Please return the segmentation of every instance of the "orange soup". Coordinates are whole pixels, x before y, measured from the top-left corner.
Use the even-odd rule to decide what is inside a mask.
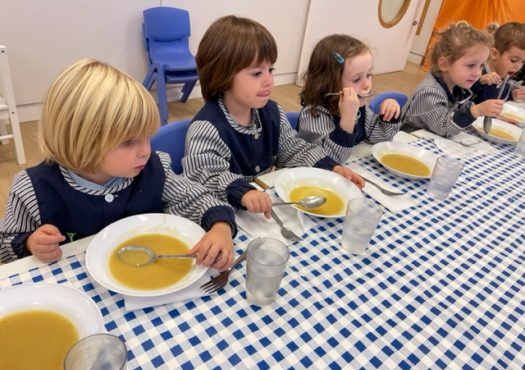
[[[312,213],[329,216],[339,214],[343,211],[344,203],[341,197],[340,197],[330,189],[313,186],[298,186],[290,191],[288,195],[290,201],[297,202],[308,196],[323,196],[326,198],[326,202],[319,207],[311,208],[306,208],[299,206],[298,207]]]
[[[507,131],[501,128],[496,127],[492,127],[489,133],[490,137],[491,136],[500,138],[511,141],[517,141],[517,139],[511,134]]]
[[[151,264],[139,267],[128,264],[120,260],[117,255],[117,251],[122,247],[128,245],[141,245],[146,246],[153,250],[156,254],[184,254],[189,250],[189,246],[182,241],[172,236],[161,234],[144,234],[129,239],[117,246],[113,251],[109,260],[109,271],[114,278],[122,284],[133,289],[144,290],[151,290],[160,289],[172,285],[181,280],[188,274],[193,265],[194,261],[190,259],[159,259]]]
[[[79,335],[77,329],[72,321],[63,315],[54,311],[41,309],[35,309],[16,312],[0,318],[0,369],[18,370],[28,369],[51,370],[62,369],[66,353],[73,344],[79,340]]]
[[[425,177],[430,175],[431,171],[429,167],[425,163],[418,159],[414,157],[408,155],[395,153],[384,154],[381,158],[381,161],[384,165],[394,169],[400,172],[415,176]]]

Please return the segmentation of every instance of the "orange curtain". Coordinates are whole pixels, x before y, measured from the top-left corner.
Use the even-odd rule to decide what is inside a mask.
[[[473,26],[480,29],[485,29],[489,23],[495,22],[501,24],[511,21],[525,22],[525,0],[443,0],[441,7],[434,26],[432,35],[426,49],[425,55],[421,64],[424,70],[429,70],[429,57],[430,51],[437,39],[437,33],[447,28],[449,24],[459,21],[464,20],[468,22]]]

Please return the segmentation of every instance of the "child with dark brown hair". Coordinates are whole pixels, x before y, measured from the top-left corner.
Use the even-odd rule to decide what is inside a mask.
[[[273,37],[265,27],[250,19],[233,16],[226,16],[217,20],[208,28],[199,45],[196,59],[205,106],[194,117],[186,138],[185,156],[182,161],[185,176],[203,184],[221,199],[226,200],[237,209],[246,208],[249,212],[263,213],[269,218],[272,204],[269,196],[251,185],[255,177],[271,171],[273,166],[281,168],[285,167],[310,166],[331,170],[347,178],[361,187],[365,184],[360,176],[340,165],[325,152],[323,148],[300,139],[289,123],[284,112],[270,97],[273,85],[273,65],[277,58],[277,46]]]
[[[372,143],[383,141],[390,141],[400,128],[400,106],[395,99],[386,99],[381,103],[379,114],[375,114],[366,104],[366,94],[370,92],[372,87],[372,77],[373,59],[369,48],[359,40],[347,35],[334,34],[321,39],[313,50],[304,79],[305,83],[300,96],[303,107],[299,119],[299,136],[310,142],[320,144],[335,159],[342,162],[347,160],[354,145],[366,140]],[[340,95],[325,95],[330,92],[340,92]]]

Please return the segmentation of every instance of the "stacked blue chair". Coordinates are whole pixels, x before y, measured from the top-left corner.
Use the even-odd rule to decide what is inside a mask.
[[[170,155],[172,162],[171,167],[175,173],[180,174],[183,172],[181,161],[184,155],[185,145],[185,139],[188,128],[191,122],[191,118],[178,121],[162,126],[159,130],[151,139],[151,146],[152,150],[156,150],[168,153]]]
[[[157,85],[159,107],[162,124],[166,124],[168,119],[166,84],[183,84],[180,102],[186,102],[198,79],[197,69],[195,59],[189,48],[190,25],[189,14],[186,10],[168,7],[156,7],[144,10],[143,32],[145,48],[148,54],[149,62],[149,68],[143,84],[149,91],[155,81]]]
[[[370,101],[369,104],[370,109],[375,113],[378,114],[382,101],[389,98],[394,99],[398,102],[401,108],[405,105],[408,99],[407,95],[401,92],[390,91],[388,92],[384,92],[374,96]]]

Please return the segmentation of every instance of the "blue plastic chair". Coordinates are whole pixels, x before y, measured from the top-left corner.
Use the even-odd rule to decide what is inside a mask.
[[[382,101],[389,98],[397,100],[401,108],[405,105],[408,99],[407,95],[403,93],[394,91],[390,91],[388,92],[384,92],[374,96],[370,101],[369,104],[370,109],[375,113],[378,114]]]
[[[143,84],[149,91],[156,80],[158,92],[158,99],[162,125],[166,124],[168,119],[166,84],[183,84],[180,102],[186,102],[198,79],[198,74],[195,59],[189,48],[190,25],[189,14],[186,10],[168,7],[156,7],[144,10],[143,34],[145,47],[149,58],[149,68]]]
[[[285,112],[286,115],[291,126],[296,130],[298,129],[299,112]]]
[[[175,173],[180,174],[183,172],[181,161],[184,155],[185,145],[185,139],[188,128],[191,122],[191,119],[183,119],[185,120],[176,121],[168,124],[161,127],[156,134],[152,136],[150,141],[152,150],[157,150],[165,152],[170,155],[172,162],[171,167]]]

